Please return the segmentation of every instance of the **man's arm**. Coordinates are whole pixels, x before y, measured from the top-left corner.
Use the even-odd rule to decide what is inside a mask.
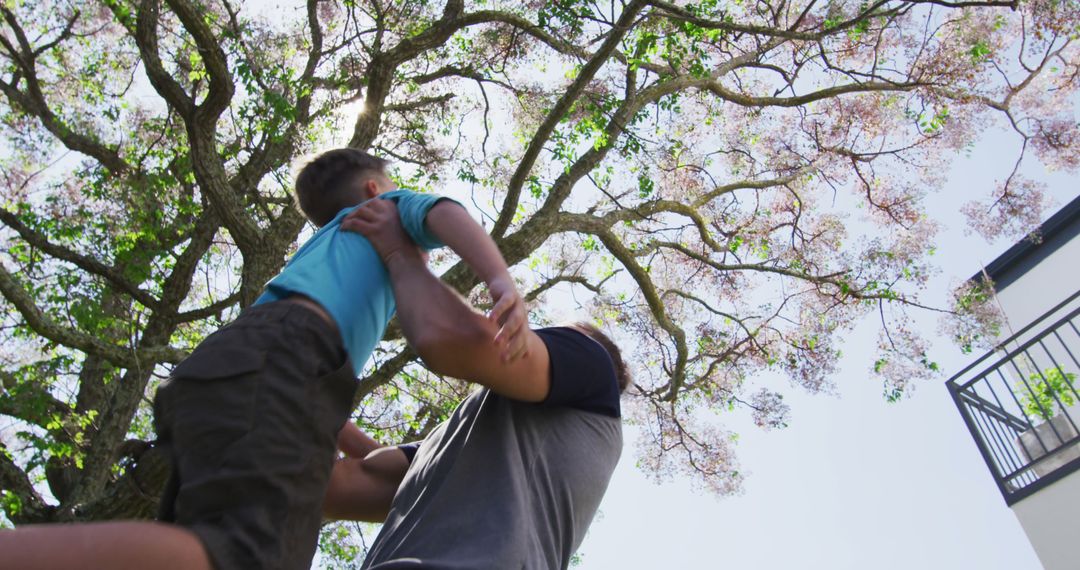
[[[366,236],[384,260],[392,250],[401,247],[415,247],[408,235],[414,235],[419,240],[435,242],[448,246],[486,283],[493,302],[489,318],[498,325],[488,340],[501,348],[503,358],[510,360],[523,356],[527,347],[523,334],[527,324],[524,303],[514,284],[504,260],[492,239],[476,221],[471,218],[463,207],[450,200],[443,200],[424,210],[423,220],[416,220],[416,208],[409,209],[408,224],[413,230],[402,231],[402,221],[399,217],[394,232],[407,237],[403,240],[381,240]],[[398,215],[396,202],[387,200],[372,200],[348,215],[342,222],[342,230],[358,231],[366,215],[369,223],[377,216],[388,216],[391,211]],[[417,228],[422,224],[423,230]]]
[[[525,356],[514,360],[504,359],[500,347],[490,341],[500,328],[497,323],[476,312],[452,289],[443,283],[428,270],[420,254],[403,230],[394,205],[386,201],[373,201],[354,212],[352,228],[365,235],[383,258],[391,279],[398,308],[398,320],[407,339],[427,365],[435,372],[478,383],[504,396],[518,400],[535,402],[543,400],[547,395],[550,383],[550,364],[547,350],[542,340],[525,326],[521,327],[521,338]],[[437,214],[433,221],[429,212],[429,224],[453,223],[453,217],[442,219]],[[479,229],[485,240],[490,243],[490,238]],[[441,230],[453,233],[453,228],[446,227]],[[471,234],[467,231],[462,234],[469,240]],[[459,206],[451,204],[452,208],[463,211]],[[470,218],[470,225],[479,226]]]
[[[426,364],[435,372],[481,384],[504,396],[517,400],[535,402],[542,401],[547,395],[549,387],[549,362],[547,350],[541,339],[526,327],[522,333],[525,356],[511,361],[502,357],[500,349],[489,341],[498,330],[497,325],[472,309],[459,294],[430,272],[418,253],[409,252],[390,257],[386,263],[393,285],[396,298],[401,300],[398,309],[398,319],[406,337]]]
[[[324,501],[323,510],[324,516],[331,519],[356,520],[372,522],[383,522],[389,513],[394,496],[409,466],[409,461],[404,452],[395,447],[383,447],[361,431],[355,424],[349,421],[339,434],[338,446],[348,457],[335,462]]]
[[[504,346],[503,358],[522,356],[528,351],[527,343],[517,344],[518,335],[527,330],[523,298],[518,293],[501,254],[491,238],[484,230],[460,205],[450,201],[441,201],[431,208],[425,220],[432,233],[462,258],[465,262],[488,286],[494,305],[490,317],[501,326],[495,337],[495,342]]]

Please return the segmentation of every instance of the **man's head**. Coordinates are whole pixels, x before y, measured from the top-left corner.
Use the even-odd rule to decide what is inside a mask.
[[[308,219],[319,228],[331,221],[338,212],[347,207],[352,206],[395,188],[394,184],[385,173],[386,161],[359,150],[350,148],[339,148],[322,153],[306,164],[296,176],[295,191],[298,206]]]
[[[582,321],[571,324],[571,326],[585,334],[599,343],[606,349],[614,365],[620,392],[624,392],[629,386],[632,380],[628,369],[621,355],[621,351],[615,343],[597,327],[587,322]]]

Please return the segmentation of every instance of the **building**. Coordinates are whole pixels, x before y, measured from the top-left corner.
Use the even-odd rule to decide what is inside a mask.
[[[1080,540],[1076,539],[1080,508],[1080,350],[1080,196],[1042,224],[1039,243],[1026,239],[1016,244],[971,279],[984,283],[993,282],[993,298],[1006,318],[997,346],[948,381],[950,392],[1006,502],[1017,517],[1046,570],[1080,569]]]

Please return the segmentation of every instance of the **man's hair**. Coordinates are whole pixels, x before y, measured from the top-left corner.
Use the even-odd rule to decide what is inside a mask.
[[[615,372],[620,391],[623,392],[628,388],[632,381],[629,371],[621,355],[621,351],[615,343],[605,334],[600,329],[588,322],[580,321],[573,324],[582,330],[591,338],[595,340],[605,348],[614,364]]]
[[[303,166],[295,179],[295,190],[297,205],[307,218],[318,227],[322,227],[331,221],[340,210],[356,203],[360,197],[361,185],[370,175],[384,173],[386,161],[360,150],[351,148],[339,148],[322,153]]]

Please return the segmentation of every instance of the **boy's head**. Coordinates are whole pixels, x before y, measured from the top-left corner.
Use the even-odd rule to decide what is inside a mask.
[[[605,334],[600,329],[588,322],[581,321],[574,322],[571,326],[595,340],[605,348],[613,362],[620,392],[625,392],[631,383],[631,377],[628,369],[621,355],[621,352],[617,345]]]
[[[343,209],[352,206],[395,188],[394,184],[385,173],[386,161],[360,150],[349,148],[339,148],[322,153],[303,166],[296,178],[295,189],[297,204],[306,217],[319,228],[326,225]]]

